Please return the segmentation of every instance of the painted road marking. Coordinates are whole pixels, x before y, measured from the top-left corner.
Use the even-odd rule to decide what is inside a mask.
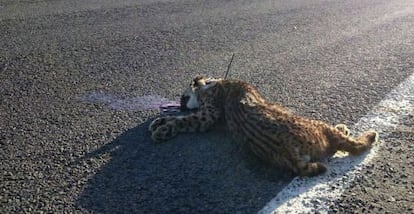
[[[414,113],[414,73],[387,95],[385,99],[378,104],[371,112],[359,120],[351,129],[356,134],[366,130],[372,129],[379,132],[380,142],[371,149],[371,151],[364,155],[356,157],[350,157],[339,154],[328,160],[329,169],[327,173],[321,176],[310,178],[301,178],[297,177],[286,187],[259,212],[260,214],[277,213],[313,213],[317,211],[321,213],[327,213],[330,207],[342,194],[362,169],[363,166],[371,162],[376,155],[379,147],[387,135],[389,133],[396,128],[402,118]]]

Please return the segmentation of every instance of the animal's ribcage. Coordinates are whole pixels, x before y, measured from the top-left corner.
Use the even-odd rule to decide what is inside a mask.
[[[243,141],[239,143],[247,144],[250,149],[259,157],[264,160],[273,161],[281,158],[275,157],[282,153],[284,149],[280,143],[278,138],[283,132],[287,133],[287,128],[283,125],[271,120],[268,118],[265,107],[258,104],[255,104],[243,102],[229,102],[225,110],[227,124],[229,128],[236,140]]]

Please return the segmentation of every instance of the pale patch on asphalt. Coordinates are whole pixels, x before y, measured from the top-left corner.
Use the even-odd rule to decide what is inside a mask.
[[[160,96],[156,95],[150,95],[134,97],[130,97],[122,98],[115,95],[108,94],[101,92],[92,92],[92,93],[85,95],[82,99],[84,102],[95,103],[106,105],[111,108],[115,110],[143,111],[146,110],[159,110],[161,105],[170,104],[176,104],[176,102]]]
[[[414,73],[407,79],[398,86],[368,114],[359,120],[350,130],[358,134],[363,131],[371,129],[378,131],[380,136],[380,140],[378,144],[373,147],[370,152],[364,155],[356,157],[345,156],[343,153],[337,154],[332,158],[328,160],[329,169],[327,173],[321,176],[310,178],[301,178],[297,177],[263,208],[259,213],[313,213],[317,211],[323,213],[327,213],[330,207],[336,199],[338,199],[345,190],[360,172],[363,166],[369,163],[376,156],[378,149],[382,142],[382,139],[386,138],[388,134],[398,126],[401,118],[414,113]]]

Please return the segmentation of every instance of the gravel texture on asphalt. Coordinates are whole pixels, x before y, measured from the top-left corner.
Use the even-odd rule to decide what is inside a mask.
[[[403,123],[394,130],[386,140],[385,138],[379,151],[381,155],[377,157],[371,164],[366,166],[362,173],[356,179],[351,186],[331,208],[331,213],[342,213],[346,212],[359,213],[414,213],[414,162],[412,155],[414,152],[414,112],[404,119]]]
[[[251,1],[155,0],[127,1],[117,4],[110,0],[100,2],[71,0],[43,1],[0,1],[0,191],[0,213],[67,212],[100,212],[107,213],[130,212],[156,213],[169,212],[192,213],[250,213],[258,210],[280,191],[293,175],[289,173],[263,166],[232,142],[221,125],[209,133],[183,135],[167,143],[157,145],[152,143],[146,130],[149,121],[158,115],[159,110],[139,110],[113,109],[103,103],[85,102],[84,98],[92,93],[108,94],[125,99],[148,96],[159,96],[168,100],[176,100],[191,78],[197,74],[222,76],[232,52],[236,54],[230,77],[247,80],[257,86],[269,100],[279,102],[302,115],[324,120],[333,124],[341,122],[352,124],[379,102],[392,88],[413,72],[414,52],[414,28],[413,3],[409,1],[324,1],[279,1],[267,0]]]

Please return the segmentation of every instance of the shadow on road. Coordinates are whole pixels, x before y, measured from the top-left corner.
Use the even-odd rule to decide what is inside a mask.
[[[243,150],[227,136],[223,125],[207,133],[183,134],[168,142],[160,144],[153,144],[147,129],[149,121],[127,131],[110,143],[85,156],[85,159],[98,158],[105,154],[110,154],[111,160],[96,173],[88,182],[83,192],[76,202],[78,206],[91,211],[106,213],[169,213],[173,212],[184,213],[232,213],[237,212],[248,213],[257,212],[269,201],[292,179],[292,174],[265,167],[249,154]]]

